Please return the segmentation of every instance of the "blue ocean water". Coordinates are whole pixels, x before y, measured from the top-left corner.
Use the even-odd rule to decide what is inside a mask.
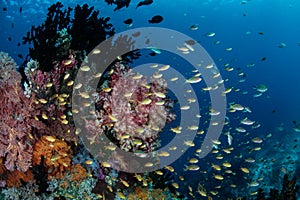
[[[203,185],[207,191],[219,191],[214,199],[226,199],[234,195],[249,195],[258,188],[249,186],[250,182],[262,178],[259,182],[262,187],[272,186],[279,188],[284,173],[295,175],[300,178],[299,147],[294,146],[299,144],[300,130],[294,129],[300,122],[300,64],[300,34],[299,17],[300,1],[294,0],[249,0],[245,1],[237,0],[186,0],[154,0],[153,4],[136,8],[137,0],[132,1],[129,7],[114,12],[114,6],[109,6],[103,0],[75,1],[61,1],[65,7],[86,3],[100,10],[100,16],[109,16],[117,33],[134,28],[149,27],[159,27],[171,29],[185,34],[192,38],[204,47],[214,61],[220,72],[226,88],[234,90],[226,95],[228,108],[229,124],[225,125],[220,140],[223,144],[227,144],[227,137],[224,133],[229,131],[233,137],[232,147],[234,148],[230,155],[224,155],[224,160],[231,163],[233,174],[226,174],[224,171],[220,172],[225,177],[223,181],[216,180],[213,176],[219,172],[212,168],[212,164],[223,163],[215,159],[216,154],[211,153],[203,159],[199,159],[200,170],[196,171],[186,170],[188,158],[194,157],[196,148],[191,148],[179,159],[174,163],[176,178],[181,188],[177,190],[185,194],[191,199],[199,199],[204,198],[196,192],[198,184]],[[37,26],[45,20],[48,7],[55,2],[45,0],[15,1],[1,0],[0,6],[1,36],[0,50],[6,52],[16,60],[17,64],[21,65],[28,52],[29,45],[22,45],[22,39],[33,25]],[[141,60],[137,60],[133,65],[150,62],[168,63],[173,66],[178,64],[178,71],[188,76],[191,72],[191,68],[186,68],[184,63],[174,55],[163,52],[154,57],[146,56]],[[203,85],[196,88],[204,114],[204,118],[198,126],[207,129],[209,118],[209,97],[200,90]],[[257,128],[247,128],[247,134],[236,131],[236,127],[241,127],[240,121],[246,117],[261,125]],[[232,102],[250,108],[252,113],[229,113],[229,106]],[[268,90],[258,97],[253,96],[258,93],[253,87],[263,84],[267,86]],[[149,24],[148,20],[155,15],[161,15],[164,19],[160,24]],[[128,18],[133,18],[133,24],[130,28],[122,22]],[[262,143],[258,145],[251,141],[255,136],[263,139]],[[188,186],[192,187],[196,197],[189,196]],[[240,167],[246,167],[250,170],[249,174],[242,173]],[[254,158],[256,163],[245,163],[245,158]],[[201,145],[202,139],[197,137],[195,142],[196,146]],[[198,25],[198,30],[190,30],[192,25]],[[210,32],[214,32],[216,36],[210,37],[206,36]],[[252,149],[258,146],[262,147],[258,152]],[[225,67],[232,67],[234,71],[227,71]],[[178,176],[184,176],[185,181],[180,181]],[[228,185],[231,184],[239,185],[235,188]],[[223,147],[215,147],[221,152]],[[19,54],[23,54],[23,58],[19,58]],[[269,134],[273,135],[269,138],[265,138]],[[1,8],[7,8],[6,12]],[[220,185],[220,189],[214,188]],[[291,156],[290,160],[285,158]],[[228,48],[233,48],[229,52]]]

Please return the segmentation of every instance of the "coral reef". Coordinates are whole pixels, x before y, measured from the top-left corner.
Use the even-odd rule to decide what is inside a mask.
[[[87,178],[87,172],[84,167],[79,164],[75,164],[77,165],[72,165],[70,172],[70,181],[74,181],[79,182],[82,180]]]
[[[270,189],[269,196],[270,197],[265,197],[265,195],[262,189],[259,189],[258,191],[257,198],[255,199],[260,200],[294,200],[298,199],[296,197],[297,190],[299,189],[296,185],[296,177],[295,177],[290,180],[289,181],[288,175],[284,175],[282,186],[282,188],[280,192],[276,189]]]
[[[69,183],[67,187],[61,187],[62,180],[58,180],[58,179],[53,180],[48,184],[50,185],[48,190],[51,191],[50,198],[48,199],[57,198],[73,199],[76,200],[89,199],[93,200],[100,199],[100,196],[97,195],[91,192],[96,183],[94,179],[90,177],[85,179],[84,179],[79,182],[74,181],[70,183],[70,180],[66,181]]]
[[[30,182],[26,184],[26,185],[19,188],[12,187],[12,188],[3,189],[2,191],[3,199],[8,200],[25,200],[23,199],[30,200],[42,200],[46,199],[51,200],[51,198],[47,198],[45,195],[39,196],[35,193],[36,189],[34,184],[31,182]],[[1,195],[0,198],[1,200]]]
[[[290,180],[288,175],[286,173],[283,178],[282,187],[281,186],[281,191],[278,189],[271,188],[269,192],[269,195],[266,196],[264,191],[263,188],[259,188],[258,190],[255,198],[250,198],[248,199],[263,200],[296,200],[297,198],[297,193],[299,190],[299,186],[296,185],[296,177],[294,177]],[[237,197],[242,200],[246,200],[249,198],[245,197]]]
[[[141,150],[145,152],[149,152],[157,148],[157,141],[158,135],[166,123],[172,121],[176,116],[169,111],[172,103],[166,96],[166,82],[161,78],[151,77],[151,82],[149,85],[146,78],[139,74],[135,73],[126,66],[120,63],[116,63],[112,69],[106,82],[103,84],[95,98],[97,111],[96,112],[99,126],[102,127],[97,133],[90,131],[93,134],[101,134],[106,130],[117,143],[123,149],[127,151],[132,151]],[[91,142],[94,143],[93,139],[96,138],[91,136]]]
[[[0,71],[1,69],[5,71],[10,70],[15,70],[17,69],[17,65],[13,58],[8,55],[7,53],[0,51]]]
[[[24,95],[24,91],[21,87],[21,76],[15,69],[16,64],[9,65],[4,63],[0,68],[0,93],[1,97],[0,102],[1,106],[0,109],[0,119],[0,157],[5,158],[5,166],[8,170],[13,171],[16,169],[23,172],[27,171],[31,164],[32,145],[34,144],[35,140],[33,135],[37,133],[41,133],[45,132],[46,128],[45,124],[38,120],[39,113],[38,108],[33,98],[29,98]],[[6,58],[10,60],[12,59]],[[7,63],[13,62],[11,61]]]
[[[72,21],[72,26],[70,32],[72,39],[71,49],[82,51],[90,52],[97,45],[115,33],[114,28],[112,28],[112,24],[107,22],[111,19],[109,17],[103,18],[98,18],[99,11],[93,11],[94,7],[89,8],[87,4],[83,4],[82,7],[78,5],[75,7],[74,18]]]
[[[8,172],[6,180],[6,183],[7,187],[16,187],[16,188],[20,187],[22,183],[24,183],[29,182],[34,180],[34,178],[33,174],[31,170],[29,170],[25,172],[21,172],[16,170],[17,171]]]
[[[43,121],[47,126],[50,132],[52,132],[56,135],[62,136],[68,141],[72,140],[76,140],[74,123],[72,125],[71,97],[72,90],[74,81],[72,80],[73,76],[77,71],[77,62],[73,54],[70,54],[67,59],[60,62],[55,62],[54,69],[49,72],[43,72],[40,68],[39,62],[32,60],[26,64],[25,74],[29,84],[25,83],[26,87],[25,86],[27,96],[35,95],[38,104],[40,113],[39,119]]]
[[[161,199],[177,199],[177,197],[171,193],[168,189],[164,189],[164,190],[159,188],[157,189],[150,189],[147,187],[140,187],[140,186],[134,188],[134,192],[129,194],[128,196],[128,200],[138,200],[142,199],[144,200]]]
[[[7,171],[4,165],[3,164],[3,160],[4,159],[0,158],[0,173],[1,187],[2,187],[6,186],[10,188],[13,187],[19,188],[22,184],[22,183],[26,183],[34,180],[34,177],[32,172],[30,169],[25,172],[17,171],[19,170],[11,171]]]
[[[29,50],[29,55],[20,70],[21,74],[17,71],[17,66],[7,54],[0,54],[0,95],[4,98],[0,99],[1,106],[0,111],[0,158],[2,164],[0,170],[0,186],[12,188],[1,190],[6,199],[97,199],[101,197],[111,199],[115,197],[123,198],[123,193],[127,195],[134,191],[131,186],[152,186],[151,178],[147,178],[148,174],[144,174],[143,178],[139,177],[137,182],[134,174],[121,173],[118,169],[126,169],[127,165],[124,157],[115,153],[110,154],[108,162],[114,169],[99,164],[82,143],[74,124],[73,115],[76,111],[71,105],[73,85],[80,65],[87,54],[98,44],[114,34],[114,27],[109,23],[110,17],[103,18],[98,17],[99,12],[85,4],[81,6],[77,5],[72,16],[72,8],[64,9],[62,4],[58,2],[49,7],[46,21],[39,26],[32,28],[23,39],[24,44],[28,43],[33,45]],[[87,129],[91,135],[90,142],[99,143],[99,135],[107,136],[119,146],[127,151],[138,151],[150,152],[159,146],[158,136],[165,123],[173,120],[176,116],[170,112],[173,102],[167,97],[166,82],[163,78],[149,77],[150,83],[147,78],[135,73],[126,64],[140,56],[138,50],[134,50],[134,41],[128,36],[117,38],[110,48],[123,48],[128,53],[121,55],[111,64],[112,70],[99,83],[95,97],[97,110],[95,111],[96,121],[85,119]],[[148,196],[156,194],[156,198],[162,199],[166,194],[163,190],[154,188]],[[109,151],[113,151],[114,146],[105,146]]]
[[[54,62],[65,60],[69,56],[71,49],[76,52],[77,60],[78,61],[82,60],[86,54],[94,48],[98,44],[114,34],[114,29],[112,28],[112,24],[108,23],[110,18],[102,18],[98,17],[99,11],[93,11],[94,7],[89,8],[87,4],[81,6],[77,5],[75,9],[74,19],[70,19],[72,8],[69,7],[63,10],[63,5],[59,2],[49,7],[48,11],[47,18],[43,24],[36,27],[32,27],[30,32],[23,38],[23,44],[29,43],[33,43],[33,47],[29,51],[30,59],[36,60],[40,65],[40,69],[44,72],[48,72],[54,69]],[[28,59],[23,63],[27,63]]]
[[[43,24],[36,27],[32,26],[31,31],[27,33],[27,34],[23,39],[23,44],[29,43],[29,44],[33,43],[33,47],[29,49],[29,53],[31,58],[38,61],[40,63],[42,71],[49,71],[53,69],[53,62],[66,57],[68,50],[61,46],[57,45],[57,41],[59,40],[60,36],[59,32],[66,28],[68,30],[71,21],[70,17],[72,9],[69,8],[62,10],[63,6],[59,1],[48,8],[48,12],[46,20]]]
[[[65,141],[57,139],[56,137],[52,136],[48,136],[45,135],[34,145],[34,149],[32,161],[33,165],[40,165],[42,161],[42,156],[44,159],[43,158],[44,165],[45,165],[48,172],[48,181],[52,178],[62,178],[64,175],[65,171],[67,171],[71,169],[71,167],[72,151],[70,147]]]

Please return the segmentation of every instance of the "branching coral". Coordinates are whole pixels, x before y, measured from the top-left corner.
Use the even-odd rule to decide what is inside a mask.
[[[0,51],[0,69],[5,70],[5,71],[11,69],[11,70],[15,70],[17,69],[17,65],[13,59],[13,58],[8,55],[7,53]]]
[[[42,25],[35,27],[33,26],[31,30],[23,39],[23,43],[33,43],[33,48],[31,48],[29,53],[31,58],[38,61],[41,64],[40,69],[43,71],[50,71],[54,69],[54,62],[66,59],[70,53],[71,49],[77,53],[78,60],[82,60],[85,54],[84,51],[87,53],[93,49],[98,44],[114,34],[114,29],[112,28],[112,24],[108,23],[110,18],[102,18],[98,17],[99,11],[93,11],[93,7],[89,8],[86,3],[82,7],[78,5],[75,7],[74,19],[70,18],[72,8],[63,9],[63,5],[59,2],[49,7],[46,21]]]
[[[114,29],[111,24],[107,22],[111,19],[109,17],[103,18],[98,18],[99,11],[93,11],[94,7],[89,8],[87,4],[84,4],[81,8],[78,4],[75,8],[74,18],[72,21],[72,26],[70,32],[73,39],[72,43],[71,48],[75,50],[90,52],[98,44],[114,34]]]
[[[52,198],[60,198],[64,197],[64,199],[72,199],[76,200],[89,199],[93,200],[100,199],[96,194],[92,193],[92,189],[95,185],[96,183],[94,179],[90,177],[89,177],[76,184],[75,185],[73,181],[67,188],[65,187],[61,187],[61,180],[52,180],[50,183],[49,191],[51,191],[52,192],[50,196]]]
[[[37,60],[41,65],[42,71],[49,71],[53,69],[53,62],[59,58],[61,59],[67,56],[68,49],[61,49],[61,46],[56,45],[57,41],[60,37],[59,31],[63,30],[65,28],[69,28],[70,20],[71,8],[66,9],[62,10],[63,6],[59,1],[48,8],[48,12],[46,20],[43,24],[37,27],[33,26],[30,32],[28,32],[26,37],[23,37],[23,44],[29,43],[33,43],[33,48],[29,48],[30,56],[31,58]]]
[[[28,98],[24,95],[24,91],[21,87],[21,75],[16,70],[12,69],[8,66],[2,67],[0,69],[0,97],[1,95],[0,104],[1,104],[0,111],[0,157],[5,157],[5,165],[8,170],[12,171],[16,169],[25,172],[31,165],[32,146],[34,142],[33,134],[37,132],[43,133],[46,129],[46,125],[36,119],[39,114],[37,110],[37,106],[34,102],[34,98]],[[14,69],[14,66],[10,67]]]
[[[33,174],[31,170],[29,170],[25,172],[21,172],[16,170],[17,171],[10,172],[9,171],[8,176],[6,180],[6,185],[9,187],[17,187],[21,186],[22,182],[26,183],[27,182],[35,180]]]
[[[127,67],[120,63],[116,63],[110,74],[105,87],[100,91],[96,97],[96,104],[98,123],[103,130],[108,130],[117,141],[122,149],[129,151],[142,150],[148,152],[156,148],[157,144],[158,133],[163,129],[165,123],[174,119],[174,115],[170,111],[168,106],[171,101],[166,98],[166,83],[163,78],[158,78],[154,74],[151,79],[151,83],[149,85],[146,78],[139,74],[135,73]]]
[[[77,183],[75,184],[80,184],[81,182],[82,181],[87,178],[87,172],[84,167],[79,164],[74,164],[76,165],[72,165],[68,175],[62,178],[61,188],[62,187],[68,188],[71,184]]]
[[[33,60],[28,62],[25,74],[29,83],[26,93],[30,96],[31,95],[35,95],[40,107],[39,109],[41,113],[39,117],[49,128],[50,132],[58,133],[59,135],[65,137],[66,141],[75,140],[75,129],[72,123],[71,100],[71,96],[73,85],[73,81],[74,75],[77,71],[77,62],[73,54],[70,54],[68,58],[60,62],[56,62],[54,69],[49,72],[43,72],[40,68],[39,63]]]
[[[76,181],[78,182],[86,178],[87,178],[87,172],[84,167],[79,164],[75,164],[77,165],[72,165],[70,173],[71,174],[70,181]]]
[[[48,171],[48,177],[49,181],[52,177],[55,178],[61,178],[65,172],[66,170],[70,170],[71,167],[72,151],[65,141],[60,140],[55,137],[51,136],[44,136],[35,144],[34,148],[33,157],[33,165],[38,165],[42,162],[42,157],[44,157],[44,164],[46,167]]]
[[[18,188],[23,183],[29,182],[34,180],[32,179],[34,179],[32,171],[30,169],[25,172],[17,171],[19,170],[11,171],[7,171],[4,166],[3,164],[3,160],[4,159],[0,158],[0,179],[2,183],[3,181],[3,188],[4,186],[4,185],[10,188],[10,187],[14,187]]]
[[[30,200],[43,200],[45,199],[49,200],[53,200],[53,197],[52,199],[47,197],[44,195],[38,196],[35,191],[36,191],[36,189],[34,183],[30,182],[24,186],[17,188],[14,187],[5,189],[2,190],[2,194],[5,196],[3,198],[6,200],[25,200],[23,199]],[[1,196],[0,197],[2,200]]]
[[[98,17],[99,11],[94,11],[94,7],[88,7],[87,3],[82,6],[76,5],[73,19],[70,18],[71,8],[63,10],[63,6],[60,2],[49,7],[46,21],[41,25],[37,27],[32,27],[31,32],[28,32],[26,37],[23,38],[24,43],[33,43],[33,48],[30,49],[30,55],[31,59],[24,67],[24,72],[27,82],[25,87],[28,97],[34,92],[38,99],[42,99],[43,106],[41,116],[44,122],[53,129],[64,129],[59,133],[68,140],[76,140],[74,126],[72,119],[71,102],[71,97],[73,86],[79,65],[84,58],[87,52],[93,49],[96,45],[114,34],[114,30],[109,22],[109,18],[104,18]],[[55,121],[58,121],[65,125],[71,126],[55,127],[54,125],[60,125]]]

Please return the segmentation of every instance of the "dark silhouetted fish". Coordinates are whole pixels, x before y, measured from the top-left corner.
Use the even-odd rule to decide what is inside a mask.
[[[163,19],[163,17],[159,15],[155,15],[157,16],[153,16],[151,20],[148,20],[149,23],[160,23]]]
[[[154,52],[149,53],[150,56],[155,56],[157,54]]]
[[[124,7],[126,7],[126,9],[129,5],[131,0],[117,0],[113,2],[115,3],[113,4],[115,4],[118,6],[113,10],[116,11]]]
[[[5,7],[3,7],[3,11],[7,11],[7,8]]]
[[[20,6],[20,10],[19,8],[20,13],[22,13],[22,6]]]
[[[111,5],[114,4],[118,6],[113,10],[116,11],[124,7],[128,7],[130,3],[131,0],[105,0],[105,2],[109,5]]]
[[[130,18],[125,20],[124,19],[123,23],[128,25],[132,24],[133,20]]]
[[[193,40],[188,40],[184,42],[189,45],[194,45],[196,42]]]
[[[146,0],[139,2],[136,8],[137,8],[144,5],[149,5],[153,3],[153,0]]]
[[[22,54],[18,54],[17,56],[22,59],[23,59],[23,55]]]

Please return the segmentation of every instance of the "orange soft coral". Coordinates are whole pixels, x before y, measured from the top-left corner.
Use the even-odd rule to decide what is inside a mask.
[[[18,171],[16,170],[17,171],[8,172],[8,176],[6,180],[6,183],[7,187],[17,187],[21,186],[22,181],[23,182],[27,182],[32,181],[34,180],[34,176],[31,170],[29,170],[25,172]]]
[[[56,137],[52,136],[44,136],[35,144],[34,148],[33,157],[32,163],[33,161],[33,165],[37,165],[41,164],[42,159],[40,158],[44,157],[44,163],[43,163],[46,167],[48,171],[48,178],[50,181],[51,177],[56,178],[61,178],[66,170],[70,170],[71,167],[72,151],[65,141],[57,139]]]
[[[81,181],[87,178],[87,172],[85,168],[79,164],[76,164],[71,166],[70,175],[70,179],[68,180],[66,180],[66,177],[63,178],[61,183],[61,187],[68,188],[72,183],[72,185],[81,183]]]
[[[22,182],[27,182],[32,181],[34,180],[34,176],[31,170],[25,171],[27,172],[22,172],[17,170],[13,171],[7,171],[3,163],[3,159],[1,157],[0,160],[0,180],[4,182],[4,184],[8,187],[17,187],[21,186]]]
[[[76,181],[80,182],[81,180],[86,179],[87,175],[87,173],[84,167],[79,164],[76,164],[72,166],[71,171],[71,176],[70,181]]]

